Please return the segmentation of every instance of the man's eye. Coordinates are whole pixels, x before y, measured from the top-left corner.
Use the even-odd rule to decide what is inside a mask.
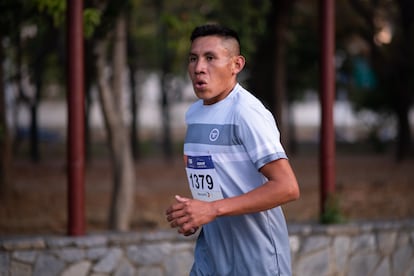
[[[189,62],[193,62],[196,61],[196,57],[189,57]]]
[[[207,56],[206,59],[208,61],[212,61],[213,59],[213,57],[211,56]]]

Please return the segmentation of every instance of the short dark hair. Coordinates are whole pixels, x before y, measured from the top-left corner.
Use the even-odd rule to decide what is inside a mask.
[[[193,42],[196,38],[206,36],[215,35],[226,38],[232,38],[236,40],[240,49],[240,40],[238,35],[237,32],[227,27],[219,25],[220,24],[205,24],[207,25],[202,25],[195,28],[192,33],[190,37],[190,41]]]

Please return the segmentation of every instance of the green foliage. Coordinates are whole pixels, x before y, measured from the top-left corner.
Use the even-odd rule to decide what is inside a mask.
[[[236,29],[239,33],[242,45],[242,52],[249,61],[249,56],[257,49],[256,38],[264,34],[265,26],[266,13],[271,1],[255,1],[251,0],[233,1],[200,1],[202,0],[188,1],[181,0],[173,1],[167,1],[133,0],[129,11],[130,23],[129,30],[136,54],[136,62],[143,66],[156,69],[160,67],[163,49],[165,49],[168,60],[171,73],[178,74],[185,72],[185,68],[189,45],[189,37],[191,32],[196,26],[207,23],[216,22]]]
[[[306,89],[313,89],[317,90],[319,77],[319,64],[318,60],[319,52],[319,46],[317,30],[319,18],[315,16],[317,9],[312,3],[302,2],[298,2],[294,7],[291,15],[289,28],[287,36],[287,53],[286,58],[287,76],[287,86],[289,90],[287,97],[290,102],[300,99]]]
[[[339,202],[339,196],[336,194],[333,194],[329,195],[325,203],[325,208],[323,213],[320,218],[320,222],[323,224],[335,224],[342,223],[346,222],[346,221],[342,213]]]
[[[101,22],[101,18],[102,14],[99,10],[91,8],[85,8],[83,13],[84,25],[84,34],[86,38],[91,38],[94,32],[97,27]]]
[[[55,28],[59,28],[63,26],[66,22],[67,0],[34,0],[36,4],[38,11],[42,14],[49,16],[53,19],[53,25]],[[96,27],[101,23],[101,11],[95,8],[84,8],[83,13],[84,34],[87,39],[92,36],[94,32]]]
[[[54,27],[58,27],[62,25],[65,21],[66,9],[66,1],[64,0],[35,0],[39,11],[40,13],[44,13],[50,15],[53,19]]]
[[[163,13],[161,18],[160,23],[164,25],[166,29],[167,35],[166,42],[166,46],[167,56],[172,65],[170,69],[172,72],[177,73],[183,69],[183,65],[187,59],[189,43],[189,36],[191,32],[196,25],[202,24],[204,20],[203,17],[197,14],[192,14],[188,11],[183,10],[181,14],[177,14]],[[157,42],[162,45],[162,41]]]
[[[242,49],[241,48],[242,53],[246,58],[249,61],[253,53],[258,49],[257,41],[261,36],[265,35],[267,30],[266,21],[266,17],[273,2],[268,0],[263,1],[241,0],[232,0],[230,1],[214,1],[215,5],[209,14],[208,19],[228,26],[234,29],[239,33]]]

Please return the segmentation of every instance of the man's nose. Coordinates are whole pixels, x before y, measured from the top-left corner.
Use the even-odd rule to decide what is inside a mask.
[[[199,59],[195,64],[195,73],[201,73],[205,71],[205,62],[201,59]]]

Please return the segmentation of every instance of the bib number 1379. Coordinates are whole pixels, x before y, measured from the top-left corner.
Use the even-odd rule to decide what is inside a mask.
[[[212,160],[211,156],[186,156],[186,171],[189,183],[190,189],[194,198],[205,201],[212,201],[224,198],[223,197],[218,179],[217,173]]]
[[[213,177],[209,174],[205,174],[207,175],[202,174],[190,173],[189,175],[189,179],[191,187],[197,189],[205,189],[213,190],[214,186],[214,184]]]

